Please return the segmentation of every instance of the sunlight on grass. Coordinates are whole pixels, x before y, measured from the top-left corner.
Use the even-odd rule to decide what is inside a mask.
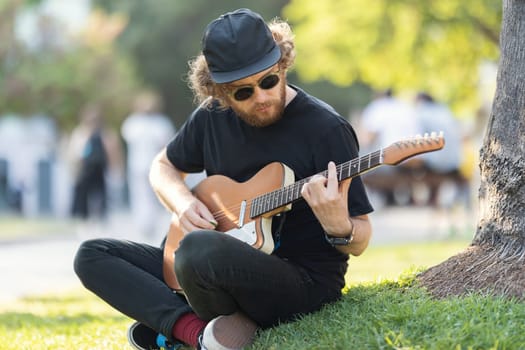
[[[38,297],[23,298],[9,304],[0,306],[0,339],[9,339],[9,342],[2,342],[1,349],[9,350],[16,349],[131,349],[127,343],[126,330],[131,320],[117,312],[92,294],[84,290],[77,290],[66,294]]]
[[[73,221],[68,219],[61,220],[57,220],[54,218],[23,218],[15,216],[0,216],[0,240],[17,239],[31,237],[39,237],[55,235],[74,232],[72,228]]]
[[[435,265],[463,250],[470,244],[470,241],[464,240],[454,240],[452,241],[443,241],[424,243],[377,246],[370,246],[360,257],[351,257],[349,261],[349,267],[346,276],[346,284],[353,285],[365,282],[388,280],[395,280],[404,270],[411,269],[427,268]]]

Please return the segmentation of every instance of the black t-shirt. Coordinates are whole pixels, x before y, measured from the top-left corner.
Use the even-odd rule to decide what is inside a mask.
[[[221,109],[216,106],[196,109],[167,147],[167,157],[179,170],[190,173],[205,170],[208,176],[218,174],[226,176],[238,182],[247,181],[266,165],[272,162],[282,162],[293,170],[296,181],[326,170],[329,161],[333,161],[337,164],[348,161],[358,156],[358,142],[354,131],[350,124],[331,107],[325,103],[309,95],[297,87],[293,87],[297,92],[296,97],[286,106],[282,119],[271,125],[260,128],[251,126],[242,120],[230,109]],[[300,265],[310,272],[313,279],[337,290],[343,287],[348,257],[326,242],[322,227],[305,201],[301,199],[293,203],[291,211],[286,212],[278,246],[272,253]],[[360,177],[354,177],[349,190],[348,203],[349,211],[351,216],[367,214],[373,210],[369,202]],[[272,221],[275,229],[280,218]]]

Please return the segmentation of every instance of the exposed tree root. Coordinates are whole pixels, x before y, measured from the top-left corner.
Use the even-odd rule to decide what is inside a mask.
[[[433,267],[419,274],[417,278],[423,287],[426,287],[431,294],[438,298],[450,296],[461,296],[473,292],[480,292],[488,294],[505,296],[525,300],[525,268],[524,247],[514,244],[501,244],[494,246],[472,245],[464,251]]]

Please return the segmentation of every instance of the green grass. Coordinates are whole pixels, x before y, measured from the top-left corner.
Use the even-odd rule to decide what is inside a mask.
[[[389,279],[394,280],[404,271],[411,268],[427,268],[435,265],[463,250],[470,244],[470,240],[464,239],[462,240],[456,240],[436,241],[425,243],[420,243],[374,246],[370,246],[360,257],[351,257],[349,261],[349,266],[346,278],[347,284],[352,285],[358,283],[372,281],[379,281],[383,279]]]
[[[1,308],[0,321],[0,348],[5,350],[24,349],[86,349],[120,349],[132,349],[127,344],[125,332],[130,323],[128,318],[118,313],[93,295],[83,289],[66,294],[40,297],[24,298]]]
[[[299,322],[288,324],[262,332],[252,348],[281,350],[294,349],[434,349],[523,349],[525,345],[525,304],[513,301],[476,295],[460,298],[452,298],[440,301],[434,300],[422,289],[406,281],[384,282],[351,287],[341,301],[325,308],[315,315],[308,315]]]
[[[327,349],[456,349],[525,349],[525,305],[517,301],[478,295],[440,300],[434,300],[414,282],[415,272],[422,267],[432,266],[466,247],[467,241],[371,247],[360,257],[351,259],[347,281],[349,285],[342,300],[298,321],[260,332],[252,349]],[[131,349],[127,342],[125,332],[131,321],[114,310],[85,290],[76,290],[66,294],[22,299],[0,307],[0,348],[5,350],[18,349]]]
[[[56,218],[46,217],[24,218],[18,216],[4,215],[0,217],[0,242],[16,239],[26,239],[46,237],[68,233],[74,233],[73,225],[73,221],[69,219],[57,220]]]

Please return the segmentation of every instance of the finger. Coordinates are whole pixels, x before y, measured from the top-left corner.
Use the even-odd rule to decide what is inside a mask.
[[[308,182],[308,184],[313,184],[319,186],[325,186],[327,180],[324,176],[320,174],[315,174]]]
[[[195,226],[200,229],[215,229],[217,225],[216,221],[211,214],[209,216],[205,217],[200,213],[196,213],[199,214],[194,216],[191,219],[191,223]]]
[[[316,205],[316,204],[319,200],[319,189],[316,187],[322,187],[323,192],[324,190],[324,185],[321,184],[320,186],[315,183],[307,183],[302,186],[301,194],[302,196],[305,200],[311,207]]]
[[[333,194],[338,192],[339,184],[337,176],[337,170],[336,166],[334,162],[330,161],[328,164],[328,176],[327,183],[326,188],[327,186],[327,191],[329,194]]]
[[[201,203],[193,204],[193,210],[188,210],[181,218],[181,223],[184,228],[190,232],[200,229],[213,229],[216,227],[216,223],[212,215],[205,206]]]
[[[203,220],[207,221],[207,223],[212,226],[207,226],[213,229],[218,225],[218,224],[216,220],[213,215],[204,204],[200,203],[200,204],[197,209],[198,212]]]
[[[184,217],[180,219],[180,226],[184,234],[198,230],[199,228],[192,224],[191,221],[188,220],[188,218]]]
[[[304,199],[308,199],[309,197],[309,193],[308,188],[309,190],[308,183],[306,183],[304,184],[303,185],[301,189],[301,194]]]
[[[351,184],[352,178],[349,178],[340,182],[339,186],[341,193],[342,194],[346,196],[348,194],[349,188]]]

